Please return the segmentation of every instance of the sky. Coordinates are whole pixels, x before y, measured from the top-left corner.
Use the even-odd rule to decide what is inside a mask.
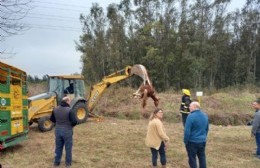
[[[0,50],[10,54],[4,54],[0,55],[0,61],[17,67],[27,72],[28,75],[42,77],[47,74],[50,75],[60,75],[77,73],[81,73],[82,64],[80,61],[81,52],[76,51],[76,46],[75,41],[79,41],[79,38],[82,33],[82,26],[79,20],[80,14],[88,14],[93,2],[97,3],[105,9],[110,3],[119,3],[121,0],[75,0],[71,1],[67,0],[57,0],[53,1],[49,0],[34,0],[31,4],[32,8],[26,17],[21,21],[31,28],[16,35],[5,38],[5,41],[0,42]],[[244,4],[245,0],[231,0],[231,4],[229,6],[229,10],[233,10],[237,8],[241,8]]]

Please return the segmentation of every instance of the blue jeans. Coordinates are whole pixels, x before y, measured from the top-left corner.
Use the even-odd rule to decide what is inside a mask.
[[[259,132],[255,134],[256,143],[257,147],[256,151],[256,155],[260,156],[260,133]]]
[[[152,162],[153,166],[157,166],[157,163],[158,153],[159,151],[160,157],[160,161],[162,165],[166,165],[166,158],[165,149],[165,145],[163,141],[162,142],[160,146],[159,150],[157,150],[153,148],[151,148],[152,158]]]
[[[199,167],[202,168],[206,168],[206,156],[205,154],[206,142],[198,143],[190,142],[189,141],[187,145],[186,143],[186,148],[188,155],[190,168],[197,168],[196,157],[197,156],[198,156],[199,162]]]
[[[59,129],[55,129],[55,137],[56,137],[55,141],[56,145],[55,152],[55,158],[54,165],[59,165],[61,160],[63,149],[63,148],[65,144],[65,148],[66,154],[65,161],[67,166],[71,165],[72,159],[72,150],[73,140],[72,138],[73,134],[73,130],[69,130],[58,128]]]

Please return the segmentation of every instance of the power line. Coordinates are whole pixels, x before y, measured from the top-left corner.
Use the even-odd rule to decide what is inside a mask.
[[[78,28],[76,27],[72,27],[60,26],[46,25],[41,25],[33,24],[29,24],[32,26],[40,26],[47,27],[60,28],[73,29],[78,30]]]
[[[89,9],[90,7],[71,4],[60,3],[54,2],[45,2],[38,0],[33,0],[32,9],[35,8],[41,8],[50,9],[67,11],[72,12],[77,12],[79,13],[83,10]],[[43,20],[48,20],[64,22],[75,23],[80,23],[79,18],[66,16],[39,13],[33,12],[28,12],[26,18],[31,18]],[[27,26],[34,29],[44,29],[66,31],[76,31],[78,32],[82,30],[82,27],[79,28],[66,26],[44,25],[34,24],[28,23]],[[63,6],[65,6],[68,8],[63,8]],[[19,14],[23,14],[21,11]],[[59,12],[55,11],[56,12],[55,14]],[[77,19],[78,21],[78,22],[76,21]],[[54,12],[49,12],[52,13]],[[42,21],[45,22],[47,21]]]
[[[72,7],[86,9],[84,8],[89,8],[91,7],[77,5],[69,4],[59,3],[49,2],[45,2],[34,0],[36,1],[32,1],[35,3],[48,4],[56,5],[65,6],[67,7],[68,6]]]
[[[43,20],[47,20],[60,21],[66,22],[69,21],[71,23],[79,23],[79,20],[78,22],[74,20],[70,19],[65,19],[51,18],[45,18],[47,17],[43,18],[45,17],[30,16],[25,16],[29,18],[34,18]]]
[[[53,30],[57,30],[72,31],[81,31],[81,28],[72,27],[60,26],[46,25],[29,24],[28,26],[32,28],[47,29]]]
[[[67,29],[54,28],[46,27],[32,26],[32,28],[41,29],[48,30],[61,31],[68,31],[75,32],[79,32],[79,30]]]
[[[32,7],[39,8],[52,9],[61,10],[66,11],[77,12],[81,13],[84,11],[77,10],[66,8],[59,8],[55,7],[41,6],[36,6],[38,5]]]
[[[72,17],[57,15],[51,15],[39,13],[33,13],[29,12],[26,17],[30,14],[34,16],[44,16],[56,18],[64,18],[73,20],[78,19],[80,18]],[[24,13],[19,13],[22,14],[26,14]]]

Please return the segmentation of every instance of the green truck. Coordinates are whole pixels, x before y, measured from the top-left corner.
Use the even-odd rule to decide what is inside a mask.
[[[27,139],[28,132],[29,128],[28,121],[28,107],[27,84],[27,75],[24,71],[10,65],[0,62],[0,150],[1,150],[7,147],[12,146],[22,141]]]

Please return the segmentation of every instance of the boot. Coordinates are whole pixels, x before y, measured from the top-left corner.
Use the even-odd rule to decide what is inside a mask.
[[[162,168],[166,168],[166,165],[162,165]]]

